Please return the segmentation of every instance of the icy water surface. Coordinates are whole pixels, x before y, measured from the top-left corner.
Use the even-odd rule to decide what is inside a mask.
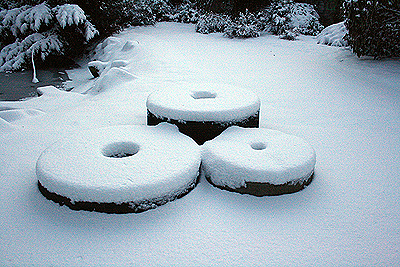
[[[8,73],[0,72],[0,101],[15,101],[27,98],[32,97],[38,96],[36,88],[44,86],[51,85],[58,87],[62,87],[62,82],[68,80],[68,76],[63,69],[55,69],[37,69],[37,77],[40,82],[36,84],[32,83],[33,71],[31,70],[27,70],[19,72],[12,73]]]

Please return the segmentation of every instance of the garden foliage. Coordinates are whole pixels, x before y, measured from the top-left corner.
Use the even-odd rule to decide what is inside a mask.
[[[290,0],[275,0],[269,6],[258,12],[254,13],[247,11],[235,17],[224,15],[220,15],[212,13],[208,13],[200,18],[196,28],[197,31],[202,33],[219,32],[224,32],[226,36],[233,38],[241,38],[258,37],[263,32],[269,32],[280,36],[283,38],[293,40],[299,34],[316,35],[322,30],[323,26],[319,23],[318,16],[312,5],[295,3]]]
[[[191,23],[196,24],[199,20],[201,16],[201,12],[197,9],[195,4],[189,1],[185,1],[178,5],[171,5],[167,13],[161,20],[185,23]]]
[[[186,1],[182,6],[173,7],[164,0],[95,0],[91,1],[79,0],[69,0],[61,1],[49,0],[43,3],[39,1],[8,1],[3,3],[2,7],[10,7],[0,11],[0,71],[12,71],[28,67],[33,57],[44,62],[49,55],[66,55],[71,59],[83,52],[87,43],[96,35],[107,36],[124,28],[130,26],[149,25],[161,21],[197,22],[197,13],[190,9]],[[33,5],[22,5],[29,2]]]
[[[17,70],[25,67],[32,59],[32,57],[39,57],[43,60],[51,54],[67,54],[72,55],[80,52],[81,47],[98,33],[94,25],[88,21],[84,12],[79,6],[75,5],[65,4],[51,8],[45,3],[34,6],[27,5],[9,10],[2,10],[0,13],[0,40],[2,48],[0,52],[0,71]]]
[[[392,57],[396,57],[400,56],[400,1],[396,0],[346,0],[344,4],[345,15],[346,17],[345,24],[348,31],[346,38],[353,51],[359,56],[372,56],[375,58]]]
[[[224,33],[227,37],[234,38],[244,38],[259,37],[263,28],[263,25],[260,20],[257,19],[256,15],[248,11],[244,13],[240,13],[238,17],[237,17],[229,24],[225,28]]]
[[[130,26],[150,25],[160,21],[170,21],[188,23],[196,23],[196,31],[202,33],[223,32],[225,36],[232,38],[242,38],[257,37],[264,32],[269,32],[291,40],[295,39],[298,34],[317,34],[322,28],[318,20],[318,16],[312,5],[295,3],[291,0],[276,0],[265,2],[268,6],[259,11],[252,12],[248,10],[236,14],[204,12],[199,9],[199,1],[195,2],[188,0],[97,0],[64,0],[58,1],[52,0],[42,3],[43,0],[8,0],[1,5],[9,8],[0,10],[0,71],[11,70],[16,70],[27,67],[33,58],[44,60],[50,55],[66,55],[71,58],[83,52],[86,43],[98,34],[105,37]],[[236,5],[230,8],[238,8],[240,1],[230,1]]]
[[[207,34],[217,32],[224,32],[228,25],[232,24],[232,21],[230,16],[226,15],[218,14],[211,12],[206,12],[208,13],[202,15],[199,19],[197,24],[196,25],[196,31],[200,33]]]

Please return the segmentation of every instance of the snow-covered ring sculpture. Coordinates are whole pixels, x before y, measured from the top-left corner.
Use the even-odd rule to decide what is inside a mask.
[[[305,141],[298,137],[273,130],[265,129],[243,128],[234,126],[224,131],[219,137],[207,142],[202,146],[202,170],[210,183],[217,187],[231,191],[259,196],[287,194],[299,191],[310,184],[312,180],[316,161],[316,155],[314,149]]]
[[[182,197],[193,189],[197,183],[201,159],[200,147],[193,140],[179,132],[176,126],[164,123],[155,127],[139,126],[117,126],[95,129],[81,132],[59,141],[48,148],[42,153],[37,162],[36,169],[39,189],[45,197],[62,205],[66,205],[72,209],[114,213],[142,212]]]
[[[214,138],[230,126],[234,125],[244,127],[259,127],[259,120],[260,100],[253,92],[224,84],[180,84],[151,93],[147,100],[147,125],[154,125],[166,121],[178,126],[181,132],[191,137],[200,145],[206,141]]]

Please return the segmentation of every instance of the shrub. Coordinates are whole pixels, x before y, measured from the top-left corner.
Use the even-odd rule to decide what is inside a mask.
[[[294,41],[299,34],[316,35],[324,28],[319,22],[319,16],[311,4],[295,3],[291,0],[274,0],[270,6],[257,13],[256,15],[247,11],[246,13],[242,13],[226,27],[225,34],[229,37],[237,37],[241,38],[258,37],[263,32],[271,32],[272,34],[279,35],[281,38]]]
[[[119,31],[128,26],[137,26],[154,24],[157,21],[162,20],[163,17],[170,12],[170,6],[167,0],[47,0],[48,6],[54,6],[68,3],[80,6],[90,20],[96,27],[102,36],[106,36]],[[42,0],[29,0],[30,1],[44,1]],[[25,2],[28,0],[23,0]]]
[[[246,13],[240,13],[238,17],[235,19],[225,28],[224,33],[227,37],[232,38],[245,38],[256,37],[260,36],[261,31],[262,27],[259,21],[254,14],[248,11],[244,12]]]
[[[210,12],[201,16],[197,24],[196,25],[196,30],[197,32],[205,34],[217,32],[224,32],[227,26],[231,24],[232,24],[231,18],[229,17],[230,16],[217,14]]]
[[[319,21],[319,16],[312,5],[303,3],[295,3],[291,0],[274,0],[271,5],[259,13],[258,17],[263,19],[264,23],[266,26],[267,30],[277,35],[293,36],[294,34],[317,35],[323,28]]]
[[[201,16],[201,15],[200,11],[196,8],[195,4],[189,1],[183,1],[182,3],[176,6],[174,6],[169,10],[169,14],[166,15],[166,20],[169,21],[185,23],[192,23],[194,24],[198,22]]]
[[[271,1],[269,0],[197,0],[197,5],[208,12],[211,12],[227,14],[237,17],[242,13],[246,13],[246,9],[251,12],[254,13],[263,8],[269,5]]]
[[[319,22],[319,16],[312,5],[309,4],[295,3],[291,0],[274,0],[271,5],[257,13],[252,13],[247,10],[236,17],[232,18],[226,15],[221,15],[213,13],[207,13],[201,17],[196,27],[196,31],[201,33],[224,32],[227,37],[234,38],[243,38],[258,37],[263,32],[270,32],[284,39],[295,40],[299,34],[316,35],[324,28]]]
[[[291,24],[295,31],[301,34],[310,35],[318,35],[322,30],[324,28],[319,21],[320,16],[315,10],[313,5],[304,3],[291,3],[290,7],[291,19]]]
[[[275,0],[270,6],[259,13],[258,17],[262,18],[262,19],[266,25],[268,31],[274,34],[279,35],[284,34],[290,28],[291,14],[290,4],[292,4],[292,0]]]
[[[345,24],[348,31],[346,38],[353,51],[358,56],[372,56],[375,58],[392,57],[396,57],[400,56],[400,2],[397,0],[385,0],[381,1],[373,0],[346,0],[344,4],[345,18],[346,16]]]

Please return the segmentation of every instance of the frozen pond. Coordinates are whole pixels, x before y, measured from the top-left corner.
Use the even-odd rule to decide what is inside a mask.
[[[68,76],[65,71],[59,69],[52,68],[48,69],[37,69],[37,77],[40,82],[36,84],[32,83],[32,76],[33,78],[32,70],[27,70],[19,72],[12,73],[8,73],[0,72],[0,101],[14,101],[26,98],[33,97],[37,96],[37,88],[43,86],[49,85],[53,85],[57,87],[61,87],[63,81],[68,80]]]

